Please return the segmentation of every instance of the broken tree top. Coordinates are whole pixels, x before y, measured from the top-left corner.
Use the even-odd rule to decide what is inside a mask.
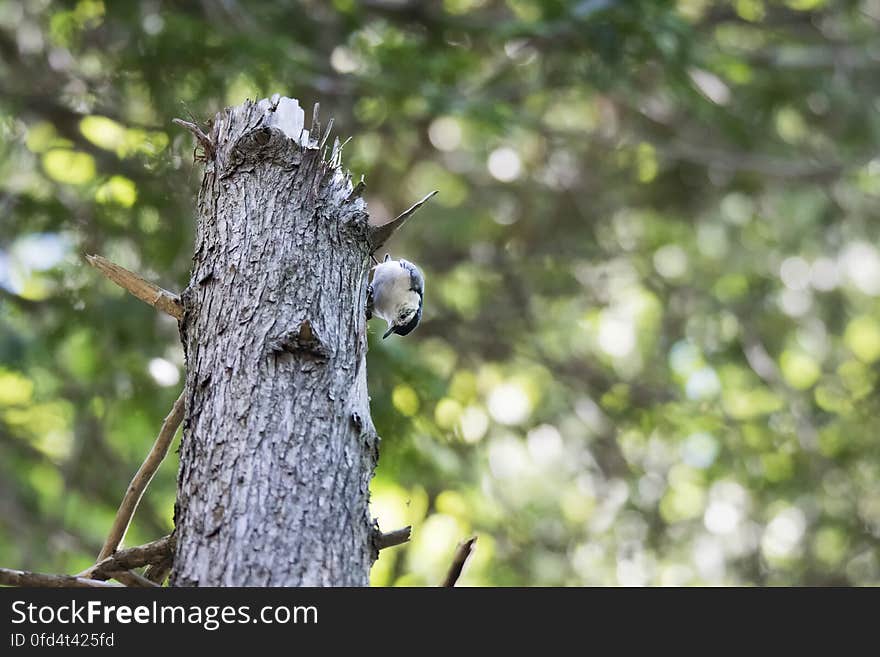
[[[323,133],[318,118],[320,105],[315,103],[310,128],[305,128],[305,113],[297,99],[274,94],[272,98],[246,102],[217,114],[208,135],[197,124],[176,118],[173,122],[186,128],[194,135],[203,149],[205,162],[221,171],[232,169],[240,162],[242,153],[253,148],[265,148],[272,138],[273,128],[304,150],[319,151],[327,144],[333,125],[332,117]],[[355,186],[351,182],[351,174],[342,168],[342,149],[346,145],[335,138],[328,158],[324,153],[322,160],[332,178],[339,177],[340,191],[346,195],[345,201],[361,203],[360,197],[366,187],[362,178]],[[381,224],[369,220],[371,251],[375,252],[426,202],[437,193],[435,189],[397,217]]]
[[[269,99],[263,99],[255,103],[249,102],[232,109],[236,111],[247,111],[256,117],[263,117],[258,127],[273,127],[278,129],[300,146],[308,148],[319,148],[318,134],[314,140],[310,136],[318,131],[318,105],[315,106],[311,129],[305,128],[305,113],[297,99],[287,97],[275,94]],[[328,136],[330,127],[328,126]]]

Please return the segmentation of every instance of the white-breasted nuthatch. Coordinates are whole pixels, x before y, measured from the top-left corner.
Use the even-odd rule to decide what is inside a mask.
[[[384,261],[375,266],[372,280],[368,288],[368,319],[374,314],[388,322],[388,329],[383,336],[383,340],[393,333],[400,335],[407,335],[417,327],[422,315],[424,288],[424,278],[418,267],[404,259],[392,260],[390,254],[386,254]]]

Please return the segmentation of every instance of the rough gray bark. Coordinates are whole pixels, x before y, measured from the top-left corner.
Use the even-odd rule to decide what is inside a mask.
[[[205,146],[206,166],[199,197],[197,234],[190,282],[182,297],[185,312],[180,326],[187,361],[186,404],[175,515],[177,542],[171,584],[177,586],[365,586],[376,552],[374,531],[368,511],[368,487],[378,456],[378,438],[371,422],[366,386],[366,290],[372,244],[365,206],[342,167],[337,145],[327,158],[317,130],[303,131],[302,112],[295,100],[276,97],[218,113]]]

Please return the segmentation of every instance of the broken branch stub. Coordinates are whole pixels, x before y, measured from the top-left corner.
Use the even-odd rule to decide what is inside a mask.
[[[473,536],[458,545],[454,555],[452,563],[441,586],[444,587],[454,587],[461,575],[465,565],[472,553],[477,540],[477,536]]]
[[[139,299],[178,320],[182,319],[184,311],[180,298],[175,294],[152,283],[137,274],[122,267],[99,255],[85,255],[87,262],[99,271],[106,277]]]
[[[376,226],[371,226],[370,231],[371,253],[375,253],[388,239],[404,225],[410,217],[414,214],[429,200],[439,192],[435,190],[428,194],[394,219],[386,223]]]

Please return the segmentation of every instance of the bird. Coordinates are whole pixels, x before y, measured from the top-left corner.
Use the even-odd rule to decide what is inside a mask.
[[[372,280],[368,287],[367,319],[374,314],[387,322],[388,327],[383,336],[383,340],[394,334],[404,336],[409,334],[418,326],[422,316],[424,292],[424,278],[418,267],[405,259],[392,260],[390,254],[386,254],[383,262],[374,266]]]

